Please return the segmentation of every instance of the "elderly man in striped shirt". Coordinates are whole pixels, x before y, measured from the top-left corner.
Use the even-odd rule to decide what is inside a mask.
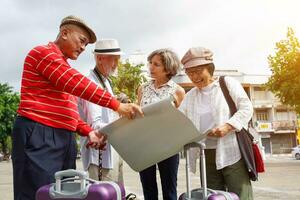
[[[21,99],[18,111],[18,116],[15,122],[12,135],[13,141],[12,162],[13,160],[14,196],[14,200],[31,200],[35,199],[35,192],[40,186],[54,182],[54,173],[60,170],[72,168],[77,168],[75,164],[77,151],[74,131],[81,135],[88,137],[90,146],[97,149],[102,149],[105,145],[105,138],[103,134],[92,129],[90,126],[80,119],[77,107],[76,96],[102,106],[112,109],[120,114],[129,118],[133,118],[137,113],[142,114],[141,108],[133,104],[124,104],[119,102],[109,93],[98,86],[69,65],[67,59],[76,60],[88,44],[96,42],[96,35],[83,20],[74,16],[68,16],[61,21],[59,33],[55,41],[50,43],[33,48],[28,54],[25,59],[21,87]]]

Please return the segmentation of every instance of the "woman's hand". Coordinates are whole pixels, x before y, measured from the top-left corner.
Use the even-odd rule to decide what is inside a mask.
[[[227,123],[224,123],[226,124],[220,126],[213,129],[212,129],[211,133],[208,134],[208,136],[215,137],[223,137],[236,128],[234,128],[234,127]]]

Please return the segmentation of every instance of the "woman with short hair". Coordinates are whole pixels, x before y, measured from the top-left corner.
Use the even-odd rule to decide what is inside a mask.
[[[153,103],[166,98],[173,96],[175,100],[174,101],[176,107],[178,107],[183,99],[185,92],[183,88],[175,83],[171,78],[176,75],[180,68],[180,61],[178,57],[174,52],[169,49],[160,49],[153,51],[148,57],[150,77],[153,79],[141,86],[138,91],[138,104],[142,106]],[[152,166],[140,172],[140,179],[142,184],[144,196],[145,200],[158,200],[158,192],[156,178],[156,166],[157,164],[160,174],[162,188],[163,200],[177,200],[177,176],[179,161],[179,155],[177,154]]]

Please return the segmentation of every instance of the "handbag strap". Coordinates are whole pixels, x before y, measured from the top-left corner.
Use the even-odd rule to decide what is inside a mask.
[[[102,162],[102,151],[100,150],[98,150],[98,180],[101,181],[102,179],[102,175],[103,175],[102,171],[103,167]],[[101,85],[103,89],[107,91],[107,86],[105,84],[101,74],[97,69],[96,66],[93,71]]]
[[[230,110],[231,116],[233,116],[237,111],[236,105],[235,104],[232,98],[229,93],[229,91],[226,84],[225,80],[225,76],[220,76],[219,79],[221,89],[228,105]],[[247,134],[253,142],[254,138],[247,130]]]
[[[237,109],[235,104],[231,96],[230,97],[229,91],[226,84],[225,80],[225,76],[220,76],[219,79],[220,86],[227,103],[229,107],[231,115],[232,117],[237,111]]]

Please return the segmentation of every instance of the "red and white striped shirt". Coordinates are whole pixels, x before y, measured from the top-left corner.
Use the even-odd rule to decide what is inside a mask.
[[[82,135],[87,135],[92,130],[90,126],[80,119],[77,106],[76,96],[102,106],[117,110],[119,103],[111,94],[103,90],[90,80],[69,65],[66,59],[58,47],[52,41],[48,45],[35,47],[30,51],[25,59],[21,87],[21,99],[18,111],[20,115],[35,121],[52,127],[65,129],[78,132]]]

